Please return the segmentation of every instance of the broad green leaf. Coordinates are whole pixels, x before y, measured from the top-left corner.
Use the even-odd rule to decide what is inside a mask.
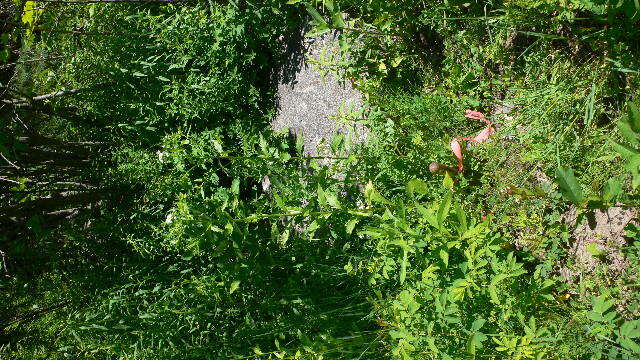
[[[239,195],[240,192],[239,189],[240,182],[239,179],[234,179],[231,186],[231,192],[234,194]]]
[[[239,288],[240,282],[241,281],[233,281],[230,286],[229,293],[232,294]]]
[[[628,158],[632,156],[640,154],[640,152],[633,148],[625,144],[620,143],[614,140],[610,140],[611,144],[615,151],[619,153],[623,158]]]
[[[482,348],[482,342],[486,340],[487,336],[484,334],[480,332],[472,332],[468,339],[467,344],[467,349],[466,347],[467,352],[473,356],[475,356],[476,352],[476,349]]]
[[[430,350],[435,354],[437,355],[439,352],[437,347],[435,344],[435,338],[431,336],[427,336],[427,341],[429,349]]]
[[[425,283],[429,283],[430,280],[437,278],[437,274],[436,276],[435,271],[439,270],[439,267],[433,264],[432,264],[427,267],[427,268],[423,270],[422,275],[422,282]]]
[[[445,173],[443,179],[443,186],[448,189],[451,190],[453,190],[454,186],[454,182],[452,177],[451,176],[449,171],[445,171]]]
[[[341,207],[341,205],[338,199],[337,195],[330,193],[325,193],[326,201],[328,205],[335,209],[340,209]]]
[[[323,0],[323,3],[326,8],[331,12],[335,11],[334,10],[334,5],[333,0]]]
[[[421,180],[417,179],[412,179],[407,183],[406,190],[407,188],[407,193],[412,196],[416,193],[425,195],[428,191],[428,187],[427,183]]]
[[[619,342],[624,348],[629,350],[636,354],[640,354],[640,345],[632,340],[628,338],[622,337],[623,338],[619,338]]]
[[[476,319],[472,325],[471,330],[471,331],[475,332],[481,329],[486,322],[486,320],[479,318],[481,319]]]
[[[346,26],[343,20],[343,13],[339,12],[336,12],[332,14],[332,18],[333,26],[338,29],[341,29],[345,27]]]
[[[377,203],[387,204],[390,202],[382,196],[375,188],[371,180],[369,180],[369,181],[365,187],[364,192],[365,197],[366,201],[370,204]]]
[[[622,186],[620,180],[615,178],[610,178],[604,188],[602,196],[603,200],[607,202],[615,200],[623,191]]]
[[[348,221],[345,226],[345,230],[347,234],[351,234],[356,225],[359,220],[358,218],[353,218]]]
[[[437,218],[435,209],[430,208],[426,208],[421,205],[419,205],[415,207],[417,210],[422,216],[432,227],[437,228],[438,228]]]
[[[313,7],[309,6],[306,6],[307,11],[313,18],[318,24],[318,25],[322,25],[326,26],[328,24],[327,23],[317,10]]]
[[[572,169],[559,166],[556,171],[557,179],[560,189],[562,196],[566,199],[574,203],[574,204],[578,204],[584,201],[581,186],[576,178]]]
[[[632,146],[637,147],[638,145],[639,134],[633,131],[627,117],[627,118],[617,122],[617,126],[620,133],[626,141],[630,143]]]
[[[443,249],[442,249],[439,251],[439,255],[445,266],[445,267],[449,267],[448,266],[449,255],[447,251]]]
[[[482,238],[485,234],[487,231],[487,226],[486,222],[482,222],[471,228],[466,231],[462,234],[462,238],[468,240]]]

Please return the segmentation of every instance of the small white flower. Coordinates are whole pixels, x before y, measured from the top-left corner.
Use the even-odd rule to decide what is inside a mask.
[[[169,154],[165,151],[157,151],[158,158],[160,162],[163,162],[163,158],[167,156]]]
[[[166,218],[165,223],[169,224],[173,222],[174,216],[171,212]]]

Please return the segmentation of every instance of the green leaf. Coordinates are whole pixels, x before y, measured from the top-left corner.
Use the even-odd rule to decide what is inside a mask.
[[[639,345],[631,339],[622,337],[624,338],[619,338],[619,342],[624,348],[629,350],[636,354],[640,354],[640,345]]]
[[[596,243],[591,243],[585,247],[586,251],[590,253],[592,256],[596,257],[602,255],[603,252],[602,251],[598,249],[598,244]]]
[[[438,229],[442,229],[443,224],[450,211],[451,205],[452,196],[452,192],[448,192],[444,199],[443,200],[440,204],[437,214],[437,219]]]
[[[458,200],[455,204],[455,209],[456,215],[458,219],[458,223],[459,234],[464,234],[468,229],[466,215],[459,201],[458,203]]]
[[[304,145],[304,140],[302,135],[300,134],[298,135],[296,135],[296,154],[300,155],[301,156],[303,155]]]
[[[236,195],[239,195],[240,192],[239,187],[240,183],[239,179],[234,179],[232,182],[231,188],[231,192]]]
[[[419,206],[416,206],[416,210],[422,215],[423,219],[427,221],[432,227],[437,228],[438,228],[437,219],[435,210],[430,207],[428,209],[421,205],[417,205]]]
[[[334,27],[338,29],[342,29],[342,28],[346,27],[346,26],[343,20],[343,14],[340,12],[336,12],[332,14],[332,22]]]
[[[428,187],[427,183],[421,180],[417,179],[412,179],[407,183],[406,188],[408,194],[412,196],[416,193],[424,195],[428,193]]]
[[[482,348],[482,342],[486,340],[487,338],[488,337],[484,334],[479,332],[473,332],[469,337],[467,342],[467,346],[466,348],[467,352],[473,356],[475,356],[476,352],[476,348]]]
[[[239,287],[241,281],[237,280],[238,281],[233,281],[230,286],[229,293],[229,294],[233,294]]]
[[[317,10],[313,7],[309,6],[306,6],[306,8],[307,12],[311,15],[318,24],[318,25],[322,25],[326,26],[328,24],[327,23]]]
[[[640,154],[637,150],[629,146],[610,139],[611,144],[615,151],[620,154],[623,158],[628,158],[632,156]]]
[[[496,287],[494,284],[490,284],[487,288],[491,299],[491,302],[495,304],[500,304],[500,302],[497,294]]]
[[[403,284],[406,278],[406,271],[408,259],[408,251],[405,249],[404,248],[403,255],[403,259],[401,264],[400,279],[400,284]]]
[[[628,117],[617,122],[617,127],[624,139],[632,145],[632,146],[637,147],[638,145],[639,134],[633,131]]]
[[[486,322],[486,320],[479,318],[481,319],[476,319],[473,323],[471,329],[472,332],[475,332],[481,329]]]
[[[633,103],[629,103],[628,106],[628,114],[627,121],[629,124],[631,128],[636,134],[640,134],[640,110],[637,105]]]
[[[323,0],[323,3],[326,8],[331,12],[333,12],[334,11],[334,7],[333,0]]]
[[[450,190],[453,190],[454,186],[454,182],[452,177],[451,176],[449,171],[446,171],[444,175],[443,182],[443,186],[446,188]]]
[[[559,166],[556,171],[557,179],[560,189],[562,196],[566,199],[574,203],[574,204],[578,204],[584,201],[581,186],[576,178],[572,169]]]
[[[375,188],[371,180],[369,180],[369,181],[365,187],[364,191],[364,195],[367,202],[367,203],[371,204],[376,203],[388,204],[390,202],[382,196]]]
[[[585,108],[584,122],[585,128],[589,128],[590,127],[593,120],[594,115],[595,93],[595,81],[592,85],[590,93],[587,99],[587,102]]]
[[[603,200],[607,202],[613,201],[623,192],[622,185],[619,179],[614,178],[610,178],[604,188],[602,196]]]
[[[356,225],[359,220],[358,218],[353,218],[348,221],[345,226],[345,230],[347,234],[351,234]]]
[[[445,266],[446,267],[448,267],[449,255],[447,251],[443,249],[442,248],[439,252],[439,255]]]
[[[341,205],[338,199],[337,195],[331,193],[327,193],[325,192],[326,201],[328,205],[332,207],[332,208],[339,209],[341,208]]]

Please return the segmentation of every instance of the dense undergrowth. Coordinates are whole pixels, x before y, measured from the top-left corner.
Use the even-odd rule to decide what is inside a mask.
[[[640,66],[640,10],[635,2],[570,1],[438,2],[360,0],[120,2],[17,2],[2,4],[0,139],[0,266],[3,300],[0,306],[0,357],[12,359],[60,358],[207,359],[636,359],[640,357],[639,228],[635,221],[640,181],[640,113],[637,107]],[[336,30],[340,41],[315,62],[315,66],[349,81],[365,95],[365,109],[338,117],[347,126],[361,121],[370,131],[366,144],[355,145],[341,133],[330,139],[326,155],[308,157],[301,140],[268,129],[276,110],[275,91],[286,40],[308,18],[311,23],[310,37]],[[624,230],[604,238],[586,230],[602,221],[603,210],[623,214]],[[463,144],[463,171],[458,171],[450,142],[457,137]],[[487,128],[496,133],[480,144],[461,140]],[[464,117],[467,109],[484,113]]]

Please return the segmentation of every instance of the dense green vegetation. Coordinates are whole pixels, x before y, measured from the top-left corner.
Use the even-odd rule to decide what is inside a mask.
[[[0,35],[0,358],[15,359],[588,359],[640,359],[640,226],[635,219],[640,199],[640,98],[640,7],[636,1],[381,1],[377,0],[93,1],[11,1],[1,3]],[[309,157],[301,138],[273,132],[268,125],[276,111],[277,75],[289,36],[308,19],[310,37],[333,31],[339,33],[337,47],[315,65],[351,83],[364,94],[364,110],[340,115],[344,124],[362,123],[370,130],[366,143],[355,146],[345,135],[335,135],[325,155]],[[607,223],[606,212],[620,214],[623,230],[605,239],[588,228]]]

